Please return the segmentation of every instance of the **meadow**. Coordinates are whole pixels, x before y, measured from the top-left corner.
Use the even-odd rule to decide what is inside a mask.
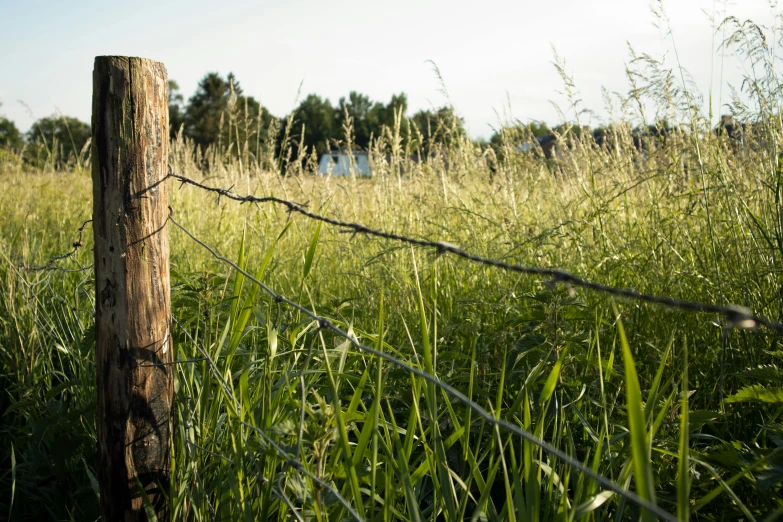
[[[173,520],[592,520],[654,520],[656,516],[531,442],[490,422],[434,384],[365,351],[261,290],[247,274],[347,331],[353,339],[447,382],[488,412],[554,446],[589,469],[681,520],[774,520],[783,514],[783,475],[781,334],[722,316],[650,304],[485,265],[390,240],[349,233],[271,204],[243,204],[170,180],[172,216],[190,232],[243,270],[222,263],[170,221],[172,297],[176,365],[174,463],[167,495]],[[778,114],[762,104],[741,142],[718,133],[686,107],[689,125],[635,142],[631,124],[619,121],[601,146],[588,134],[562,134],[557,157],[515,151],[525,131],[504,132],[499,147],[485,147],[457,134],[419,161],[393,128],[371,148],[372,178],[315,176],[306,156],[286,161],[256,147],[213,148],[201,155],[185,140],[172,143],[173,172],[240,194],[272,195],[303,204],[314,213],[412,237],[446,242],[478,256],[530,267],[557,267],[600,284],[706,303],[741,305],[776,322],[783,318],[780,265],[783,261],[783,132]],[[73,256],[47,263],[71,248],[80,226],[91,217],[91,180],[87,161],[32,172],[6,151],[0,173],[0,415],[0,514],[12,520],[97,520],[92,242],[89,223]]]

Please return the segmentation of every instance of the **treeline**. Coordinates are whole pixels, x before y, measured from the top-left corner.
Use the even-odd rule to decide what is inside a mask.
[[[91,136],[91,130],[90,125],[75,118],[61,115],[55,115],[38,119],[26,133],[21,133],[13,122],[4,117],[0,116],[0,159],[8,159],[2,152],[10,150],[19,154],[12,157],[32,165],[37,168],[43,168],[47,165],[55,166],[76,165],[84,165],[85,160],[89,157],[88,143]]]
[[[431,156],[434,148],[453,144],[455,140],[467,138],[462,121],[450,107],[419,111],[408,117],[408,101],[405,93],[394,94],[388,102],[372,101],[369,96],[354,91],[334,103],[313,93],[304,97],[289,115],[274,116],[254,97],[246,94],[237,78],[232,74],[223,77],[217,73],[208,73],[201,79],[194,94],[186,100],[176,81],[169,81],[170,134],[173,139],[188,141],[203,153],[209,150],[219,151],[218,157],[261,158],[288,159],[318,156],[330,150],[368,150],[376,139],[383,138],[386,144],[396,143],[414,155]],[[58,169],[88,166],[90,125],[73,117],[54,115],[37,120],[26,133],[20,132],[12,121],[0,116],[0,159],[24,162],[36,168]],[[597,146],[612,145],[617,129],[602,127],[595,129],[567,123],[552,128],[541,122],[515,123],[500,127],[487,144],[500,156],[510,149],[518,151],[537,150],[545,157],[552,157],[556,148],[567,146],[571,140],[588,138]],[[676,130],[666,121],[653,125],[636,127],[630,133],[638,149],[647,138],[664,137]],[[731,137],[743,128],[724,117],[719,127]]]
[[[388,103],[374,101],[368,96],[354,91],[334,104],[315,94],[308,94],[289,115],[276,118],[253,97],[245,94],[237,78],[231,73],[225,79],[216,73],[209,73],[199,83],[195,93],[186,103],[176,82],[170,82],[170,118],[172,138],[179,133],[203,148],[216,144],[245,144],[276,138],[278,149],[286,139],[295,146],[304,146],[320,154],[335,147],[339,143],[350,141],[354,148],[365,150],[370,146],[371,139],[381,136],[385,129],[399,128],[402,136],[411,139],[415,133],[419,140],[427,144],[435,140],[445,140],[444,126],[456,126],[464,134],[462,123],[449,108],[419,111],[407,118],[408,100],[404,92],[393,96]]]
[[[188,139],[203,151],[217,146],[223,154],[241,155],[248,153],[256,154],[262,147],[267,150],[273,147],[275,155],[298,156],[302,147],[319,155],[330,150],[350,148],[367,151],[373,139],[386,135],[409,143],[413,142],[420,153],[427,154],[434,145],[445,144],[465,134],[463,123],[449,107],[419,111],[408,117],[408,99],[404,93],[393,95],[388,102],[373,101],[367,95],[352,91],[334,103],[315,94],[306,95],[290,115],[274,116],[254,97],[245,93],[238,79],[231,73],[224,77],[216,73],[208,73],[200,81],[194,94],[186,100],[176,81],[169,81],[169,101],[170,131],[172,139]],[[0,116],[0,148],[22,151],[24,161],[40,167],[46,164],[63,166],[68,162],[82,163],[89,153],[87,145],[91,133],[89,124],[67,116],[56,115],[37,120],[25,134],[21,133],[11,121]]]

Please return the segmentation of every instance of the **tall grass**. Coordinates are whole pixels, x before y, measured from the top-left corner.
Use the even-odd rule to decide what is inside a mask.
[[[280,293],[329,318],[364,343],[441,378],[502,419],[516,424],[680,518],[765,520],[782,514],[783,446],[780,337],[765,331],[732,330],[718,318],[608,298],[442,256],[432,257],[396,243],[347,235],[269,206],[241,206],[186,187],[173,191],[171,204],[177,219],[210,245]],[[649,520],[651,515],[533,445],[488,424],[433,385],[363,353],[299,313],[280,305],[172,227],[172,302],[176,365],[174,463],[168,498],[175,520],[338,520],[352,517],[336,492],[363,518],[374,520]],[[613,124],[602,147],[588,134],[565,132],[557,158],[514,151],[525,129],[507,130],[498,149],[483,148],[457,132],[413,161],[420,143],[403,137],[403,120],[371,145],[372,179],[317,177],[306,157],[275,156],[273,143],[227,144],[200,152],[185,140],[173,144],[171,162],[177,172],[221,186],[303,202],[315,211],[386,230],[447,241],[480,255],[528,265],[560,267],[604,283],[693,300],[744,305],[775,320],[783,319],[780,266],[783,258],[780,91],[771,87],[750,90],[752,105],[740,108],[753,117],[741,144],[711,131],[707,118],[694,117],[692,99],[673,88],[657,62],[641,60],[632,63],[634,88],[628,106],[648,107],[650,100],[689,123],[663,136],[635,137],[630,120]],[[18,166],[0,176],[0,283],[0,364],[2,431],[0,512],[15,520],[94,520],[98,515],[95,475],[93,281],[91,271],[26,271],[71,247],[71,234],[89,215],[90,177],[84,172],[32,173]],[[91,263],[90,240],[61,267],[73,270]],[[303,463],[309,475],[289,465],[267,438]],[[764,54],[750,36],[735,43]],[[755,86],[774,85],[772,68]],[[284,133],[296,140],[295,122]]]

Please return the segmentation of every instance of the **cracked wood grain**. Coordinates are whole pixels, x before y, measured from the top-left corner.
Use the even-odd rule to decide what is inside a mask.
[[[170,333],[170,300],[167,184],[162,182],[167,174],[168,148],[168,82],[166,69],[162,64],[147,59],[115,56],[100,56],[95,59],[93,75],[92,148],[93,210],[95,249],[97,420],[98,449],[102,520],[113,521],[147,521],[144,505],[148,498],[159,520],[168,520],[165,492],[168,488],[171,451],[171,413],[173,390],[172,356]]]

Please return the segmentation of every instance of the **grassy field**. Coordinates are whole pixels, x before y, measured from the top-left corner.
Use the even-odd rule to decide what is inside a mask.
[[[732,329],[723,317],[653,306],[517,274],[385,240],[347,234],[269,204],[241,205],[172,181],[172,215],[198,237],[281,294],[325,316],[365,344],[433,374],[500,418],[525,429],[606,477],[684,520],[773,520],[782,513],[783,450],[782,337],[763,329]],[[290,307],[282,306],[170,224],[175,358],[186,362],[176,366],[174,465],[168,496],[175,520],[339,520],[353,518],[336,493],[364,520],[651,520],[650,514],[532,444],[490,424],[431,384],[363,352]],[[278,163],[250,155],[232,158],[216,152],[197,164],[188,144],[176,143],[171,158],[175,171],[214,186],[306,203],[313,212],[415,237],[445,241],[478,255],[523,265],[561,268],[604,284],[710,303],[743,305],[773,320],[783,320],[783,229],[780,119],[761,118],[745,146],[715,135],[708,126],[646,139],[644,152],[634,147],[629,126],[617,126],[611,148],[596,146],[591,137],[569,138],[556,161],[514,152],[511,135],[495,151],[458,138],[419,165],[392,139],[376,145],[373,178],[321,178],[294,161],[282,177]],[[64,270],[29,270],[70,249],[78,228],[91,214],[91,179],[87,170],[27,173],[21,165],[7,160],[0,175],[0,415],[0,515],[13,520],[97,520],[92,244],[89,224],[77,255],[55,263]],[[306,474],[288,465],[268,439],[303,462]]]

